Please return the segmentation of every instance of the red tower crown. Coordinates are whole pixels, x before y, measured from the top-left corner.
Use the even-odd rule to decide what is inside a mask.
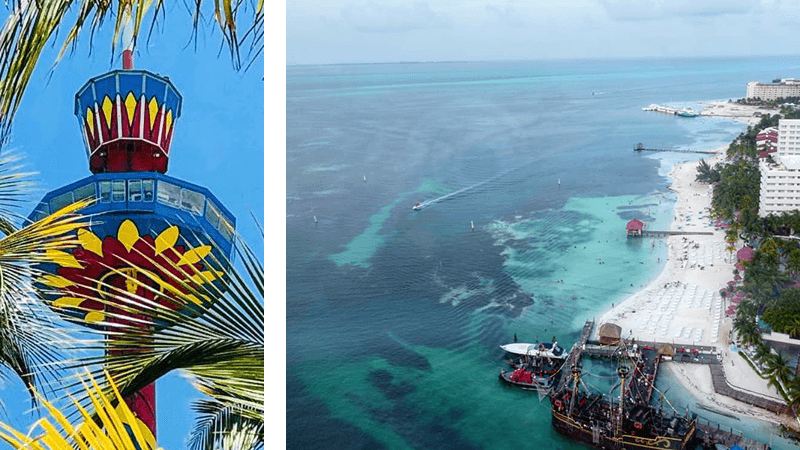
[[[75,99],[75,111],[84,139],[91,173],[146,171],[167,172],[170,145],[174,131],[174,125],[180,115],[182,99],[181,95],[168,79],[143,70],[116,70],[91,79],[77,92]]]

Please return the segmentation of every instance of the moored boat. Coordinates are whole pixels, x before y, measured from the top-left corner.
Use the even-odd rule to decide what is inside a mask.
[[[582,368],[579,364],[571,368],[572,382],[565,383],[550,396],[553,428],[561,434],[600,449],[623,449],[632,450],[659,449],[682,450],[692,448],[696,427],[695,418],[678,414],[676,410],[669,414],[661,407],[657,408],[648,402],[649,394],[641,395],[651,389],[652,379],[646,370],[641,353],[632,364],[622,363],[616,368],[620,379],[620,397],[616,400],[610,400],[600,393],[593,393],[579,389]]]
[[[536,357],[542,357],[565,360],[568,356],[568,352],[563,348],[559,346],[556,341],[552,343],[539,343],[535,344],[527,343],[514,343],[499,346],[505,351],[516,355]]]

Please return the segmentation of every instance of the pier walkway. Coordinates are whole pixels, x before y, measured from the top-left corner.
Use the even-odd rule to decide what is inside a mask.
[[[776,413],[783,414],[788,412],[788,408],[785,404],[751,393],[733,387],[727,382],[720,358],[715,347],[699,345],[677,345],[669,343],[646,341],[633,341],[642,351],[659,352],[669,345],[674,353],[670,360],[684,363],[707,364],[711,370],[714,392]],[[718,424],[700,418],[696,419],[696,441],[707,445],[722,444],[729,448],[735,445],[748,450],[770,450],[769,445],[743,436],[743,432],[731,428],[725,429]],[[588,340],[594,328],[594,320],[586,320],[578,340],[573,346],[564,368],[568,371],[581,361],[582,355],[607,358],[619,357],[620,352],[617,346],[600,345],[599,342]],[[652,394],[653,383],[649,382],[649,389],[644,390],[645,386],[638,386],[639,390],[649,400]],[[572,379],[566,374],[561,377],[557,390],[563,389]],[[655,358],[652,379],[655,380],[661,358]],[[726,415],[724,412],[716,411],[721,414]]]
[[[713,385],[715,392],[758,407],[780,414],[788,413],[788,406],[784,403],[771,400],[761,396],[734,388],[728,383],[722,366],[718,363],[714,364],[710,364]]]
[[[642,231],[642,236],[653,236],[657,237],[662,236],[667,236],[690,235],[713,235],[713,232],[687,231],[663,231],[647,230]]]
[[[715,156],[716,152],[710,151],[705,151],[686,149],[667,149],[647,148],[641,147],[637,145],[634,149],[634,151],[639,152],[643,151],[660,152],[668,152],[687,153],[710,154]]]
[[[719,424],[715,424],[707,421],[701,422],[701,418],[696,420],[696,434],[695,436],[696,442],[703,443],[710,446],[716,444],[720,444],[728,448],[732,448],[735,445],[748,450],[770,450],[770,445],[753,440],[743,436],[743,432],[739,431],[735,431],[731,428],[727,429],[723,429]]]

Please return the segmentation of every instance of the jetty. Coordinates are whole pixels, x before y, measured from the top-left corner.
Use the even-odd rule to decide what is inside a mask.
[[[710,367],[715,392],[758,407],[781,414],[787,412],[788,408],[785,404],[733,386],[727,381],[721,362],[721,356],[714,346],[673,344],[665,342],[645,341],[627,341],[623,337],[622,342],[631,346],[636,344],[647,362],[642,368],[647,373],[651,374],[651,381],[635,378],[631,385],[632,392],[650,402],[660,362],[669,360],[682,363],[706,364]],[[744,436],[743,432],[711,422],[703,418],[696,418],[696,428],[695,441],[710,446],[721,444],[729,448],[736,445],[749,450],[770,450],[769,445]],[[578,338],[571,351],[563,368],[579,367],[582,356],[613,359],[623,357],[623,347],[619,345],[601,345],[599,341],[590,340],[595,324],[594,320],[586,320]],[[556,392],[567,386],[572,379],[562,375]],[[712,411],[725,415],[723,411]]]
[[[646,230],[642,230],[642,236],[647,236],[660,237],[667,236],[690,235],[713,235],[713,232],[689,231],[666,231]]]
[[[648,148],[644,147],[642,143],[638,143],[633,150],[637,152],[645,151],[656,152],[667,152],[684,153],[688,153],[707,154],[714,155],[717,154],[713,151],[706,151],[686,149],[668,149],[652,148]]]

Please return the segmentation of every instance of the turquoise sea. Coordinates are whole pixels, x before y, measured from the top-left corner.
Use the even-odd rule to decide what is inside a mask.
[[[513,341],[557,340],[569,349],[583,323],[646,284],[662,267],[667,252],[661,240],[626,240],[623,225],[633,217],[666,227],[675,202],[667,175],[674,163],[700,159],[696,153],[637,154],[631,150],[639,142],[657,148],[709,150],[728,143],[747,126],[727,119],[685,118],[641,110],[652,103],[700,109],[699,101],[744,98],[746,82],[800,75],[800,56],[739,59],[659,59],[368,64],[287,67],[286,242],[287,446],[296,449],[404,449],[585,448],[558,435],[551,429],[548,400],[501,385],[497,378],[504,357],[499,345]],[[774,430],[763,423],[717,416],[696,408],[690,394],[676,384],[667,392],[672,404],[767,442]],[[773,435],[773,448],[789,448],[791,444]],[[660,379],[662,390],[675,383],[666,376]],[[421,212],[410,209],[417,202],[424,203]]]

